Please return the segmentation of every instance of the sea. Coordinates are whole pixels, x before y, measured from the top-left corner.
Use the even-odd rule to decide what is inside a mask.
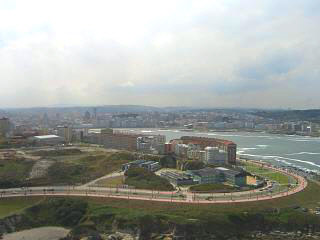
[[[252,132],[201,132],[178,130],[150,129],[124,129],[131,132],[143,133],[158,134],[165,135],[167,142],[173,139],[177,139],[183,136],[194,136],[225,139],[230,140],[236,143],[238,147],[237,150],[238,156],[240,156],[248,159],[261,160],[278,166],[293,167],[301,169],[305,171],[311,171],[320,173],[320,138],[300,136],[290,135],[282,135]]]

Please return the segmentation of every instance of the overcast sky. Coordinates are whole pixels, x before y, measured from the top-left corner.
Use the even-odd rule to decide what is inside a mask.
[[[136,104],[163,106],[242,107],[320,108],[320,0],[197,0],[193,1],[185,0],[178,1],[172,0],[113,0],[89,1],[75,0],[20,0],[0,0],[0,107],[16,107],[49,106],[64,104],[69,105]]]

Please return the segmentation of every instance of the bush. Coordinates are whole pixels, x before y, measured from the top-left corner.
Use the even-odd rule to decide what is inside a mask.
[[[162,157],[160,160],[160,165],[165,168],[176,168],[177,161],[175,157],[171,155],[169,155]]]
[[[49,157],[61,156],[74,155],[78,155],[82,153],[83,152],[79,149],[78,149],[72,148],[74,149],[68,149],[50,150],[40,150],[33,153],[33,155],[46,157],[51,156]]]
[[[198,170],[204,168],[205,164],[203,162],[199,161],[188,161],[185,165],[185,170]]]
[[[156,175],[152,172],[150,172],[142,168],[131,168],[125,173],[126,177],[125,184],[141,189],[157,190],[162,191],[171,191],[175,189],[173,187],[168,180]]]
[[[25,214],[28,218],[32,220],[34,226],[46,226],[48,225],[70,227],[76,226],[80,221],[82,217],[86,214],[87,208],[88,207],[87,202],[80,199],[52,198],[28,209],[27,209]]]

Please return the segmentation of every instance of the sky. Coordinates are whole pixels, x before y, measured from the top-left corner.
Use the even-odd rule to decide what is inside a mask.
[[[234,107],[287,108],[320,108],[320,1],[314,0],[170,0],[157,1],[153,0],[54,0],[0,0],[0,107],[28,107],[70,105],[94,105],[133,104],[159,106]]]

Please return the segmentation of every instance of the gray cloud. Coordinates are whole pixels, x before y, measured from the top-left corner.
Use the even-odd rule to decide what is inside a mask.
[[[69,0],[67,5],[62,1],[6,1],[0,0],[0,107],[13,106],[31,106],[65,104],[128,104],[214,106],[279,107],[295,107],[300,108],[319,107],[320,98],[318,93],[320,72],[320,34],[318,30],[320,19],[320,3],[313,0],[280,1],[272,0],[265,0],[254,2],[250,0],[204,1],[165,1],[153,2],[144,0],[138,1],[134,4],[128,0],[110,2]]]

